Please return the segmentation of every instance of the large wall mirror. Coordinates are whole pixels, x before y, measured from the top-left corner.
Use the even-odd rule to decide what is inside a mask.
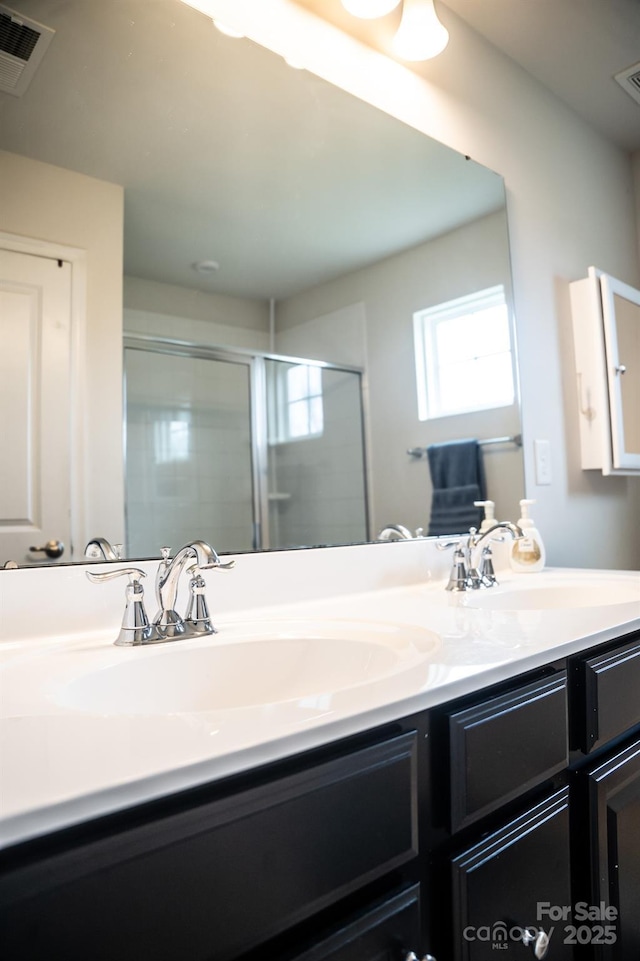
[[[419,450],[453,439],[480,440],[488,491],[500,517],[515,518],[524,487],[505,191],[501,177],[246,39],[224,37],[205,16],[177,0],[13,0],[7,7],[56,31],[41,63],[23,95],[0,94],[0,150],[125,187],[123,340],[126,405],[126,555],[157,556],[160,546],[202,536],[222,551],[343,543],[372,539],[387,524],[427,529],[432,491],[428,462]],[[513,376],[511,393],[492,392],[498,379],[490,357],[507,351]],[[472,328],[438,325],[468,303],[475,303]],[[507,339],[485,321],[496,298],[505,304]],[[429,384],[440,383],[439,399],[418,396],[421,362]],[[76,544],[74,559],[81,559],[84,545]],[[113,539],[109,529],[90,532]]]

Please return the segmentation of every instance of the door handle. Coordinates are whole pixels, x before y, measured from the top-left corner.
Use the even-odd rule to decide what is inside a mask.
[[[64,552],[64,544],[60,540],[52,539],[42,546],[38,547],[32,546],[29,549],[30,552],[37,553],[44,552],[48,558],[55,559],[60,558]]]

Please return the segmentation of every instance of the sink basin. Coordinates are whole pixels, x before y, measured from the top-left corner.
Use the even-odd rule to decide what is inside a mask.
[[[631,579],[619,580],[612,578],[607,580],[601,579],[587,582],[568,580],[555,584],[535,582],[523,587],[511,583],[468,594],[465,600],[466,607],[494,610],[530,610],[575,609],[634,603],[638,605],[640,614],[640,582]]]
[[[426,630],[377,623],[327,622],[317,626],[302,621],[272,627],[231,625],[204,643],[177,642],[155,647],[128,649],[126,659],[84,674],[64,684],[55,699],[59,705],[88,713],[107,715],[171,714],[223,710],[294,701],[371,683],[415,667],[426,660],[441,644],[438,635]]]

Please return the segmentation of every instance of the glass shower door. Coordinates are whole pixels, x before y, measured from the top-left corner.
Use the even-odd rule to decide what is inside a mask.
[[[269,547],[282,548],[291,546],[358,543],[368,539],[361,377],[357,372],[319,365],[268,358],[265,362],[267,398],[267,487]]]
[[[254,493],[251,434],[251,359],[232,360],[160,351],[152,348],[125,348],[126,444],[126,552],[128,556],[158,556],[164,544],[175,550],[197,538],[205,539],[219,551],[233,552],[254,549]]]

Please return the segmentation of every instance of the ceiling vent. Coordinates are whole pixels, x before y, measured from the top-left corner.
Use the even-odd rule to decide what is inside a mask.
[[[640,61],[617,74],[614,78],[635,101],[640,104]]]
[[[54,30],[28,18],[0,4],[0,91],[20,96],[25,92],[34,75],[55,32]]]

